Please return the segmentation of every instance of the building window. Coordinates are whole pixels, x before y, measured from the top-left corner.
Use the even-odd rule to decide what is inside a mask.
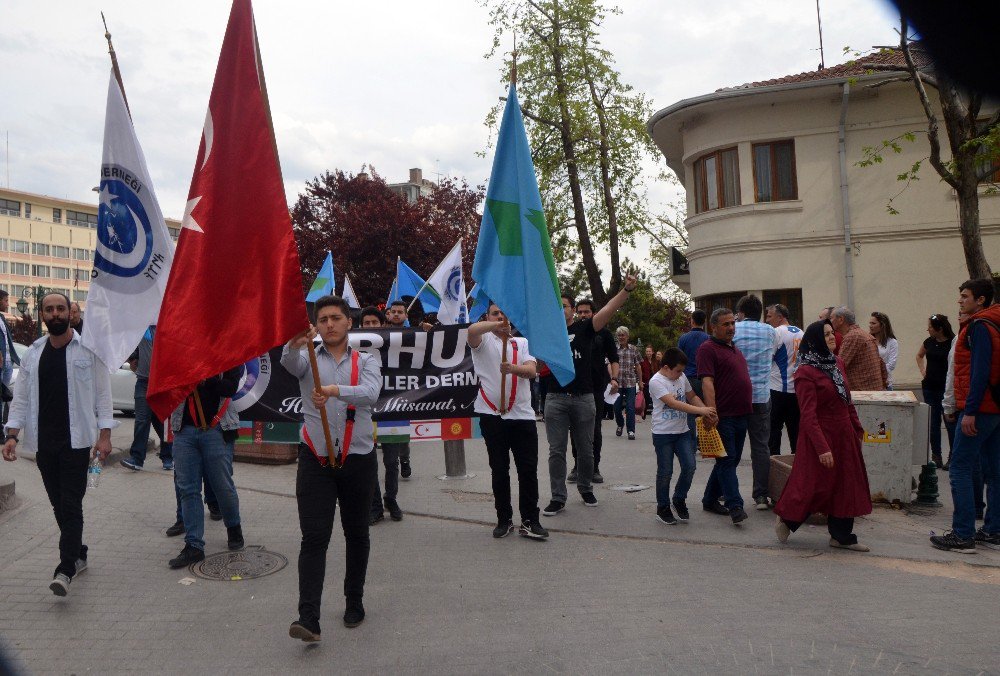
[[[31,204],[29,203],[25,203],[25,216],[23,216],[27,219],[31,219]]]
[[[11,274],[16,275],[24,276],[28,276],[29,272],[29,264],[25,263],[17,262],[11,262]]]
[[[5,252],[9,250],[9,242],[7,238],[0,238],[0,251]]]
[[[977,151],[977,154],[983,157],[977,164],[976,170],[979,177],[979,183],[985,183],[1000,184],[1000,157],[995,155],[996,150],[982,144]]]
[[[771,202],[797,199],[797,184],[795,172],[794,141],[788,140],[753,145],[755,202]]]
[[[71,271],[69,268],[57,267],[52,268],[53,277],[56,279],[71,279]]]
[[[91,258],[91,253],[88,249],[80,248],[73,248],[73,258],[76,260],[82,260],[89,261]]]
[[[0,214],[11,216],[20,217],[20,202],[4,199],[0,199]]]
[[[86,301],[87,297],[87,292],[83,290],[74,290],[72,296],[72,300],[77,302]]]
[[[46,256],[50,256],[50,247],[48,244],[40,243],[32,243],[32,253],[35,255]]]
[[[60,208],[53,208],[53,223],[61,223],[62,219],[62,212]]]
[[[11,252],[16,253],[25,254],[29,253],[30,249],[30,243],[26,241],[12,239],[10,240],[11,248]]]
[[[800,328],[804,326],[802,293],[801,289],[780,289],[776,290],[763,290],[763,301],[765,308],[777,304],[784,305],[789,311],[789,323]]]
[[[736,148],[722,149],[703,156],[694,162],[695,180],[696,213],[726,207],[737,206],[740,202],[738,153]]]
[[[18,285],[16,284],[12,286],[11,295],[18,298],[26,297],[26,291],[28,287],[24,285]]]
[[[71,210],[67,210],[67,224],[92,228],[96,229],[98,222],[98,215],[81,212]]]
[[[179,237],[180,232],[180,228],[170,227],[168,225],[168,230],[171,237],[176,241]]]
[[[52,256],[60,258],[70,258],[70,248],[65,246],[53,245],[52,248]]]
[[[9,269],[7,261],[0,261],[0,274],[7,274]]]
[[[739,299],[747,293],[743,291],[741,292],[732,292],[703,296],[695,299],[695,307],[704,311],[710,317],[713,311],[718,308],[727,308],[735,312],[736,305]]]
[[[36,277],[40,277],[49,278],[51,274],[50,266],[44,265],[31,265],[32,276]]]

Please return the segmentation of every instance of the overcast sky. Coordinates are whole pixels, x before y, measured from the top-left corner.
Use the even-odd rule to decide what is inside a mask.
[[[484,116],[503,94],[499,59],[484,60],[493,38],[486,11],[477,0],[335,2],[304,0],[255,0],[254,8],[289,204],[307,181],[328,168],[355,172],[369,163],[390,182],[405,180],[409,167],[422,167],[428,179],[439,173],[466,177],[473,185],[487,181],[492,157],[476,157],[489,141]],[[229,0],[150,2],[109,0],[0,0],[0,135],[9,132],[9,175],[12,188],[95,203],[91,187],[98,185],[109,63],[99,12],[105,11],[121,66],[132,115],[165,216],[182,216],[229,9]],[[819,61],[815,0],[763,0],[752,4],[723,0],[621,0],[622,15],[607,19],[603,44],[614,53],[623,79],[650,96],[656,109],[726,86],[815,69]],[[824,0],[822,21],[827,66],[844,61],[842,49],[895,43],[895,9],[884,0]],[[672,198],[666,187],[652,185],[653,204]],[[7,184],[6,165],[2,165],[0,182]]]

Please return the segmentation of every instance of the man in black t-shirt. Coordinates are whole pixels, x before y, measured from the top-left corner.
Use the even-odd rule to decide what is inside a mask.
[[[49,337],[35,341],[24,356],[14,390],[3,448],[3,459],[14,462],[20,432],[24,432],[23,444],[27,451],[35,451],[35,459],[60,530],[59,547],[60,560],[49,588],[58,596],[67,596],[71,580],[87,568],[87,546],[82,544],[83,524],[83,497],[87,487],[87,472],[92,447],[103,462],[111,452],[110,431],[116,424],[113,418],[109,371],[96,355],[82,344],[79,334],[70,329],[70,302],[63,293],[51,292],[41,299],[41,317],[49,332]]]
[[[593,445],[594,419],[596,408],[594,399],[593,360],[594,345],[597,332],[604,328],[612,316],[625,302],[636,285],[636,278],[630,274],[625,280],[623,289],[590,319],[574,321],[574,299],[566,294],[561,297],[576,377],[565,385],[561,385],[552,374],[545,376],[547,389],[545,414],[546,434],[549,445],[549,469],[552,498],[542,513],[547,516],[553,516],[564,509],[567,498],[566,475],[566,455],[567,435],[572,434],[577,450],[577,487],[586,506],[597,506],[598,502],[592,491],[592,482],[594,467]]]
[[[608,328],[604,328],[596,332],[592,355],[592,378],[595,407],[593,446],[593,470],[592,483],[603,483],[604,479],[599,470],[602,445],[601,425],[605,418],[603,414],[605,405],[604,393],[610,379],[613,388],[617,389],[618,384],[617,379],[619,370],[618,353],[613,335]],[[588,298],[576,301],[576,317],[580,320],[587,320],[593,317],[593,302]],[[577,448],[571,436],[572,451],[574,459],[574,466],[567,478],[568,482],[575,483],[577,479]]]

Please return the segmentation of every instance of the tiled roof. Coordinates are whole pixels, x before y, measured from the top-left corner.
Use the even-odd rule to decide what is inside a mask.
[[[901,71],[905,69],[905,61],[902,53],[897,50],[884,49],[839,65],[762,81],[753,82],[717,90],[721,92],[742,89],[834,79],[862,76],[874,72],[884,72]],[[929,65],[930,59],[917,43],[912,43],[911,50],[915,62],[919,69]]]

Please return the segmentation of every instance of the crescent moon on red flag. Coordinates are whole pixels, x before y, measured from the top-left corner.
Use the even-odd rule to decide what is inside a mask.
[[[207,112],[203,130],[203,135],[205,146],[205,150],[203,160],[201,167],[203,169],[207,164],[212,148],[214,133],[214,128],[210,107]]]

